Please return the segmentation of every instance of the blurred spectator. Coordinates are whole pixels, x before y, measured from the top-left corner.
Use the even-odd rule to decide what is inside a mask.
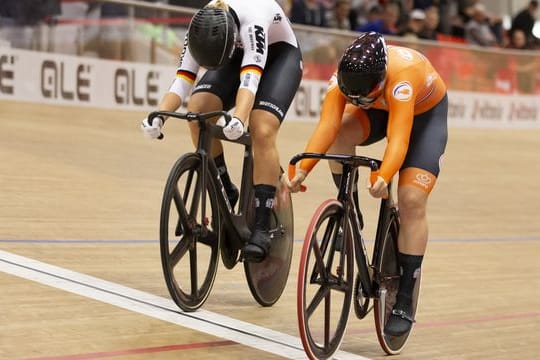
[[[478,2],[473,8],[470,20],[466,23],[465,28],[465,38],[468,43],[477,45],[482,46],[493,46],[497,45],[497,39],[490,26],[488,22],[488,18],[486,14],[486,10],[484,5]]]
[[[409,18],[407,24],[405,28],[399,32],[399,35],[408,39],[418,39],[422,30],[423,30],[426,18],[426,15],[424,11],[420,9],[414,9],[409,13],[408,18]]]
[[[438,34],[440,15],[439,10],[435,5],[425,9],[425,20],[423,28],[418,36],[423,39],[434,40],[438,40]]]
[[[326,13],[326,9],[323,3],[319,0],[293,0],[290,11],[290,18],[291,22],[300,24],[323,27],[327,27]]]
[[[529,94],[534,93],[536,80],[534,74],[536,74],[536,70],[537,62],[535,54],[516,54],[514,57],[510,58],[512,67],[516,71],[517,88],[520,93]],[[509,42],[507,46],[508,49],[525,50],[531,50],[532,48],[530,42],[528,42],[525,32],[520,29],[515,29],[511,33]]]
[[[420,9],[425,11],[427,9],[433,6],[434,6],[438,5],[439,1],[437,0],[414,0],[412,1],[408,0],[413,3],[412,8],[415,9]]]
[[[128,8],[124,5],[109,3],[102,3],[100,6],[100,16],[102,21],[100,25],[98,40],[98,53],[101,58],[116,60],[127,60],[131,58],[130,49],[130,30],[127,19],[128,17]]]
[[[511,35],[515,30],[521,30],[525,35],[528,42],[531,42],[535,40],[535,36],[533,34],[533,28],[536,21],[536,13],[538,9],[538,1],[533,0],[529,2],[527,7],[516,14],[512,21],[510,32]]]
[[[439,4],[437,6],[439,15],[439,19],[438,32],[445,35],[450,35],[452,32],[452,18],[457,15],[457,5],[455,1],[451,0],[439,0]]]
[[[357,12],[356,26],[353,27],[353,29],[357,30],[369,23],[378,21],[382,19],[382,15],[384,11],[383,7],[377,2],[371,4],[367,1],[353,9]]]
[[[200,9],[208,3],[208,0],[168,0],[168,4],[176,6],[188,7]],[[281,1],[277,1],[280,2],[281,4]]]
[[[511,33],[510,31],[510,36],[509,41],[506,47],[510,49],[528,50],[531,49],[530,44],[527,39],[526,35],[524,31],[520,29],[514,29]]]
[[[55,17],[60,14],[60,4],[59,0],[2,0],[0,7],[0,38],[4,38],[12,47],[19,48],[37,50],[49,50],[50,45],[48,37],[50,32],[48,26],[55,26]]]
[[[356,30],[362,32],[375,31],[385,35],[396,35],[398,32],[398,21],[400,17],[400,9],[398,4],[394,3],[388,3],[383,7],[383,12],[380,18],[369,22],[364,25],[359,26]],[[376,11],[378,9],[373,9]]]
[[[283,9],[286,16],[290,18],[290,14],[292,2],[292,0],[276,0],[282,8]],[[181,0],[176,0],[179,1],[183,1]]]
[[[332,11],[331,16],[328,20],[328,27],[337,29],[346,30],[353,30],[350,20],[351,0],[336,0]]]

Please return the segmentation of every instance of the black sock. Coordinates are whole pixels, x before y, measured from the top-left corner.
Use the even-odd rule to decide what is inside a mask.
[[[420,255],[412,255],[404,254],[400,252],[398,258],[401,273],[399,285],[399,289],[396,303],[397,307],[410,313],[410,309],[415,285],[417,279],[420,274],[421,266],[424,257]]]
[[[224,155],[222,152],[221,154],[215,157],[214,160],[216,166],[224,187],[227,193],[234,189],[234,185],[233,185],[229,175],[228,172],[225,161]]]
[[[255,229],[264,230],[268,230],[270,226],[270,217],[276,191],[276,187],[272,185],[263,184],[259,184],[254,186],[255,204]]]

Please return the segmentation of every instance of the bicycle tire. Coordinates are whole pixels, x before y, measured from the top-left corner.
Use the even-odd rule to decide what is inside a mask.
[[[322,203],[314,213],[307,230],[300,258],[297,287],[297,312],[299,331],[302,344],[307,355],[311,359],[328,359],[339,349],[347,326],[351,306],[353,290],[354,254],[352,243],[352,224],[349,220],[345,228],[343,205],[335,199],[329,199]],[[334,249],[339,226],[347,229],[344,233],[340,251]],[[340,253],[345,249],[344,263],[338,263],[342,269],[338,269],[334,260],[340,261]],[[344,271],[343,281],[339,280],[338,273]],[[331,270],[336,266],[336,272]]]
[[[383,241],[380,248],[380,258],[377,266],[377,271],[376,280],[378,284],[378,293],[374,300],[374,319],[376,327],[377,337],[380,345],[385,352],[390,355],[399,354],[404,347],[412,330],[400,336],[392,336],[384,334],[384,327],[390,315],[395,302],[399,286],[399,276],[400,272],[398,262],[398,250],[399,220],[396,209],[391,209],[392,213],[390,219],[385,228]],[[420,284],[420,275],[416,281],[415,288],[413,294],[412,315],[415,315],[418,301]]]
[[[293,249],[294,233],[293,207],[290,192],[279,181],[276,187],[276,195],[270,223],[270,229],[274,235],[269,253],[263,261],[258,263],[250,262],[244,262],[244,269],[248,285],[251,293],[254,298],[261,306],[268,307],[276,303],[281,296],[285,288],[289,274]],[[252,224],[254,220],[254,215],[247,215]],[[250,199],[253,199],[253,190],[250,194]]]
[[[215,189],[209,180],[206,184],[206,217],[201,220],[201,192],[199,179],[201,175],[202,161],[199,154],[189,153],[183,156],[173,165],[166,184],[162,201],[160,223],[160,249],[163,272],[169,293],[176,304],[184,311],[189,312],[194,311],[201,307],[207,299],[211,291],[216,275],[219,259],[221,235],[221,225]]]

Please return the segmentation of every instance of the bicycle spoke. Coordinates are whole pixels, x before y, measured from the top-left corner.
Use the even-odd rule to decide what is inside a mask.
[[[194,246],[190,249],[190,266],[191,272],[190,276],[191,280],[191,295],[194,297],[198,296],[198,274],[197,253],[197,248],[198,247]]]
[[[192,239],[186,239],[189,237],[185,236],[176,244],[176,245],[171,253],[170,252],[169,258],[170,263],[172,267],[176,266],[178,263],[184,256],[189,249]]]
[[[188,220],[188,215],[185,207],[185,203],[178,190],[175,186],[173,196],[175,207],[177,211],[178,216],[178,220],[177,224],[176,231],[177,236],[183,233],[186,233],[188,228],[189,228],[187,218]],[[183,231],[180,229],[186,229]]]
[[[313,250],[314,254],[315,262],[311,277],[311,282],[315,282],[316,278],[317,280],[317,275],[319,275],[321,279],[326,280],[328,277],[328,273],[325,265],[324,262],[323,254],[319,246],[318,242],[314,241],[313,244]]]
[[[306,309],[306,312],[309,319],[313,313],[325,297],[329,296],[330,291],[330,287],[321,285]]]
[[[330,330],[331,322],[330,320],[331,316],[331,299],[330,292],[329,290],[325,297],[325,319],[328,319],[325,321],[324,328],[324,347],[328,347],[329,343],[330,343],[331,329]]]

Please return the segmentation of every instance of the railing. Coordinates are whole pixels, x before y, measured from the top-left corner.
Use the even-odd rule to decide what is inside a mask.
[[[126,8],[125,16],[112,18],[101,16],[95,11],[83,16],[59,16],[56,22],[35,27],[37,36],[29,35],[34,41],[36,37],[43,43],[31,49],[59,53],[145,63],[175,65],[183,44],[184,36],[190,19],[195,9],[164,4],[130,0],[101,0],[100,3],[121,5]],[[540,94],[540,51],[514,51],[502,49],[474,47],[464,44],[421,40],[410,42],[398,37],[388,37],[388,43],[416,48],[423,52],[434,64],[450,89],[455,90],[510,94]],[[305,80],[327,80],[334,70],[343,50],[358,34],[354,32],[310,27],[295,24],[294,28],[303,52]],[[27,28],[15,28],[11,30],[12,39],[20,39],[22,34],[31,34]],[[10,30],[3,26],[0,30],[0,39],[10,34]],[[88,1],[88,5],[97,5],[96,1]]]

